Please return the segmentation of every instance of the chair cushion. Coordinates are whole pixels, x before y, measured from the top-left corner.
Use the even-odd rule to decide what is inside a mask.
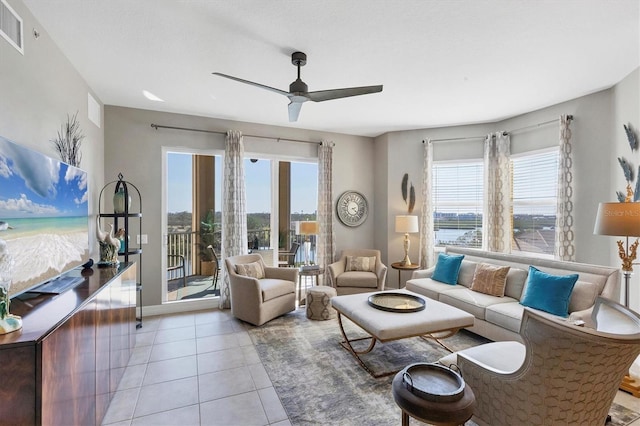
[[[348,272],[345,272],[339,275],[336,280],[336,287],[348,287],[371,288],[378,288],[378,282],[376,273],[362,271],[352,271]]]
[[[443,253],[439,253],[438,259],[432,278],[434,280],[453,285],[457,284],[457,281],[460,268],[464,255],[451,255]]]
[[[450,354],[440,359],[439,363],[446,366],[454,364],[458,365],[458,354],[462,354],[467,358],[473,360],[477,363],[490,367],[504,374],[512,373],[518,370],[524,362],[526,354],[526,348],[523,344],[513,341],[507,341],[503,342],[493,342],[476,346],[456,352]]]
[[[236,272],[240,275],[258,279],[263,279],[265,276],[265,272],[263,267],[260,262],[254,262],[246,264],[236,264]]]
[[[369,257],[351,256],[346,256],[345,272],[354,271],[358,271],[375,272],[376,268],[376,256]]]
[[[507,275],[510,269],[509,265],[504,267],[483,263],[479,263],[476,268],[471,286],[471,290],[490,295],[499,297],[503,297],[505,288]]]
[[[548,274],[530,265],[529,270],[529,277],[525,287],[523,297],[520,303],[525,306],[541,310],[556,315],[563,317],[568,317],[569,302],[571,294],[579,275],[575,274],[565,275],[563,276]]]
[[[295,293],[295,282],[278,279],[260,279],[260,286],[262,294],[263,302],[266,302],[275,298],[286,295],[291,293]]]

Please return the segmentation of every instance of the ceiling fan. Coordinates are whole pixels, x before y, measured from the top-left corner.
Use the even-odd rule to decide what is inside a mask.
[[[213,74],[243,83],[251,85],[284,95],[290,100],[288,107],[289,121],[293,122],[297,121],[303,103],[309,101],[320,102],[330,100],[380,92],[384,89],[382,85],[356,87],[326,90],[309,92],[307,84],[300,79],[300,68],[306,64],[307,60],[306,54],[302,52],[294,52],[291,56],[291,61],[293,65],[297,67],[297,79],[289,85],[289,92],[254,82],[242,79],[221,73],[215,71]]]

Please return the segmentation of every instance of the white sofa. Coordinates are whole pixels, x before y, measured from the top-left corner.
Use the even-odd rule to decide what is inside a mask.
[[[406,282],[406,289],[433,299],[456,307],[474,315],[475,319],[474,326],[468,330],[494,341],[514,340],[524,342],[519,333],[525,307],[519,303],[528,277],[529,266],[533,266],[546,273],[557,275],[578,274],[579,278],[575,285],[570,300],[568,321],[582,320],[588,323],[591,321],[591,313],[597,297],[601,296],[615,301],[619,301],[620,281],[618,269],[609,267],[490,252],[475,249],[447,247],[445,253],[465,256],[461,265],[457,284],[453,285],[443,283],[430,279],[435,268],[414,271],[411,279]],[[501,297],[480,293],[470,290],[476,266],[479,262],[510,267],[506,282],[505,295]],[[552,315],[538,310],[544,315]]]

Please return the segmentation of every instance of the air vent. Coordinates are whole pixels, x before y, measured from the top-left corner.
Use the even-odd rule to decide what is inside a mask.
[[[9,5],[6,0],[0,0],[0,35],[5,39],[21,53],[24,54],[23,45],[23,23],[21,18],[17,14]]]

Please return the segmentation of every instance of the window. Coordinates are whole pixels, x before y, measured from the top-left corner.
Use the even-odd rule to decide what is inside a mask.
[[[453,245],[467,247],[481,248],[482,244],[483,179],[483,164],[481,159],[467,162],[450,162],[434,163],[433,172],[434,229],[436,246]]]
[[[559,153],[557,147],[553,149],[528,153],[520,156],[512,156],[512,171],[513,175],[512,194],[513,218],[513,233],[512,252],[526,252],[552,256],[554,252],[555,236],[555,224],[557,204],[557,170]]]

